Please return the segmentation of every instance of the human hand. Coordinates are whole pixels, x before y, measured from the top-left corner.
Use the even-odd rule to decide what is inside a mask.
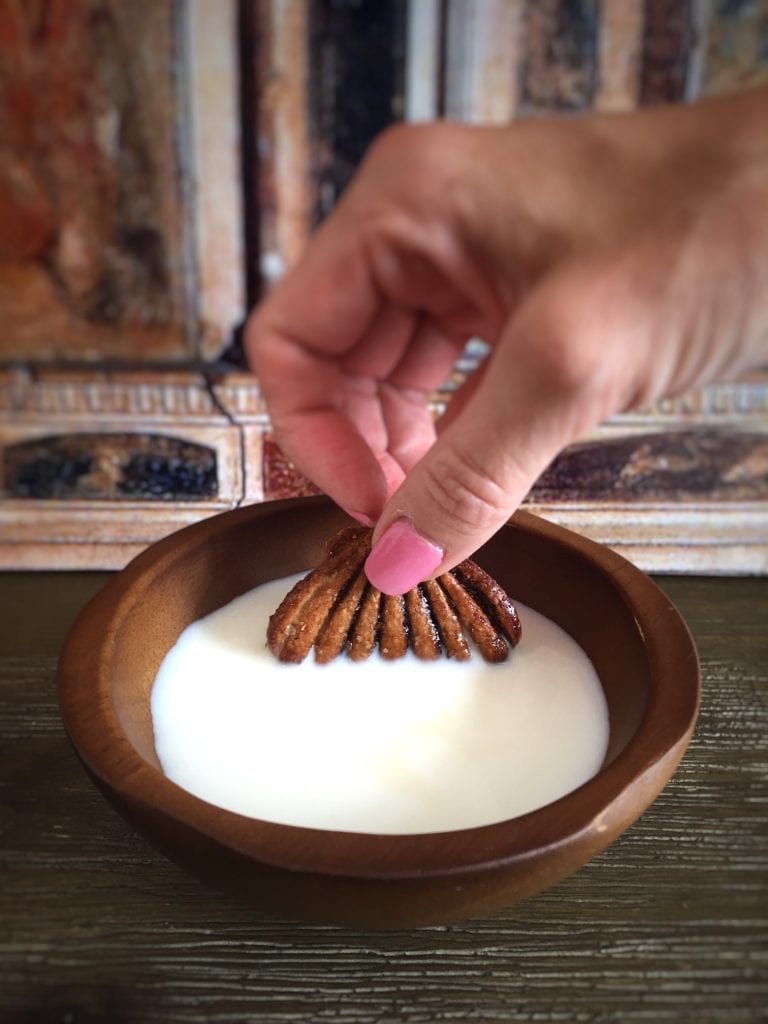
[[[768,358],[768,90],[756,90],[738,97],[620,116],[520,122],[501,129],[444,124],[393,128],[376,142],[338,206],[314,237],[302,259],[251,316],[246,334],[249,357],[263,389],[280,447],[316,484],[359,519],[376,525],[368,575],[385,592],[401,592],[466,558],[506,521],[555,454],[606,416],[747,368]],[[480,336],[491,345],[491,355],[452,398],[437,437],[427,403],[431,392],[445,380],[468,338]]]

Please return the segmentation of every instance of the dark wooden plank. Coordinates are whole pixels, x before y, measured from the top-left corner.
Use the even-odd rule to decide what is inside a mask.
[[[110,578],[111,574],[106,572],[69,572],[65,574],[54,572],[29,573],[25,572],[0,572],[0,657],[31,655],[56,655],[79,610]]]
[[[764,3],[756,3],[743,0],[715,0],[708,11],[704,6],[705,18],[699,28],[697,46],[702,52],[702,65],[699,91],[706,95],[727,93],[768,83],[768,6]]]
[[[645,24],[640,73],[640,105],[654,105],[659,103],[678,102],[684,99],[691,51],[694,42],[693,11],[691,0],[644,0]]]
[[[704,681],[702,713],[692,746],[674,780],[643,818],[598,859],[548,892],[489,918],[449,927],[381,934],[269,920],[200,886],[147,847],[110,809],[85,776],[66,740],[55,703],[55,653],[78,607],[104,580],[86,573],[0,576],[0,1021],[23,1024],[123,1024],[311,1022],[531,1021],[750,1024],[764,1019],[768,996],[767,826],[768,698],[768,580],[665,578],[663,585],[686,617],[699,645]]]
[[[539,0],[538,4],[526,4],[524,56],[520,70],[521,97],[520,102],[521,113],[538,115],[555,112],[572,112],[584,110],[592,104],[597,83],[597,46],[599,27],[599,5],[593,0],[573,0],[565,4],[558,0]]]
[[[374,0],[314,0],[310,5],[310,78],[308,97],[312,131],[313,171],[316,187],[315,220],[322,220],[331,210],[351,178],[373,139],[388,126],[402,118],[404,105],[405,5],[402,0],[391,0],[383,4]]]

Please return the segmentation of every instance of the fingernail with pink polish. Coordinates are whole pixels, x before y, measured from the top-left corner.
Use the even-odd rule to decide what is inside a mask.
[[[406,521],[401,519],[393,523],[385,532],[374,546],[365,564],[365,571],[372,585],[388,595],[401,595],[430,576],[441,563],[444,553],[442,549],[424,538]]]

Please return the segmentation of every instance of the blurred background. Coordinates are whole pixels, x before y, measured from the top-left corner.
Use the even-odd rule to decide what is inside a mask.
[[[243,503],[312,492],[274,443],[257,383],[244,366],[240,337],[246,312],[299,255],[312,229],[332,209],[373,137],[393,121],[444,118],[497,125],[528,117],[568,116],[695,99],[768,82],[768,0],[0,0],[0,566],[8,568],[118,568],[149,543],[180,526]],[[742,379],[612,419],[557,458],[528,497],[532,509],[616,547],[647,570],[741,573],[768,571],[768,373]],[[474,341],[432,403],[437,416],[484,350]]]

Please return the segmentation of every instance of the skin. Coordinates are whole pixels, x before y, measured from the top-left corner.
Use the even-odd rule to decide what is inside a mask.
[[[622,115],[521,121],[498,129],[445,123],[391,128],[375,142],[336,209],[315,234],[301,260],[251,315],[246,332],[249,360],[260,381],[280,445],[297,466],[338,503],[375,528],[374,542],[395,519],[404,518],[445,553],[435,576],[469,556],[505,522],[554,455],[609,415],[768,363],[768,89],[758,89],[730,98]],[[444,381],[467,340],[476,335],[491,344],[491,355],[455,396],[436,431],[427,404],[430,393]]]

